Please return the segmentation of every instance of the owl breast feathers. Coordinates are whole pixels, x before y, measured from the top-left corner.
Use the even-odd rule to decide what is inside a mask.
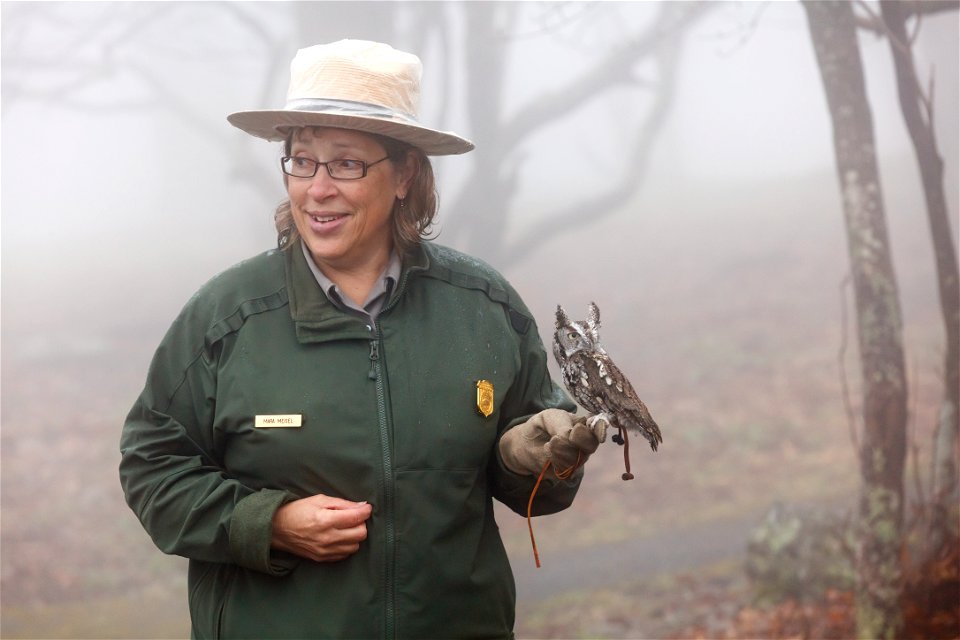
[[[605,414],[612,426],[618,428],[621,434],[626,435],[625,431],[635,432],[645,437],[654,451],[662,441],[660,430],[647,408],[640,399],[629,381],[601,346],[599,336],[600,320],[598,307],[592,301],[588,307],[587,319],[583,321],[571,321],[561,306],[557,306],[553,351],[560,368],[564,384],[575,400],[591,414]]]

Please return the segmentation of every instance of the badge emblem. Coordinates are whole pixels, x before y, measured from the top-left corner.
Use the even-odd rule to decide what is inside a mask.
[[[478,380],[476,384],[477,390],[477,410],[485,417],[489,417],[494,411],[494,391],[493,384],[487,380]]]

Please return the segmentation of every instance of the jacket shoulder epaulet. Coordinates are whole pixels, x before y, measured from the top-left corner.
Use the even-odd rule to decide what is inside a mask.
[[[502,304],[506,309],[513,327],[519,334],[525,334],[533,322],[532,316],[520,297],[502,274],[484,261],[446,246],[424,241],[423,246],[431,262],[426,274],[444,280],[455,286],[483,291],[492,301]]]
[[[212,278],[197,291],[186,304],[178,320],[188,325],[194,331],[201,331],[203,335],[203,349],[207,352],[225,336],[238,330],[250,316],[283,307],[288,304],[284,266],[284,259],[280,250],[273,249],[235,264]]]

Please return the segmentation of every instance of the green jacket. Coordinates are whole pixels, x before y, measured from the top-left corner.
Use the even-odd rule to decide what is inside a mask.
[[[515,584],[493,514],[492,497],[524,515],[535,479],[506,471],[495,446],[502,432],[547,407],[576,408],[549,377],[545,353],[532,316],[507,281],[480,261],[427,242],[404,265],[400,280],[374,326],[336,309],[322,293],[300,250],[270,251],[231,268],[208,283],[187,303],[156,351],[143,392],[129,413],[122,433],[120,475],[127,501],[161,551],[189,558],[189,602],[194,638],[510,638],[514,621]],[[374,505],[360,551],[342,562],[317,563],[269,548],[274,511],[285,502],[320,493]],[[569,506],[579,486],[580,474],[568,482],[544,483],[533,506],[537,514],[553,513]],[[478,411],[477,380],[494,384],[494,411],[487,418]],[[301,427],[258,428],[255,416],[299,416]]]

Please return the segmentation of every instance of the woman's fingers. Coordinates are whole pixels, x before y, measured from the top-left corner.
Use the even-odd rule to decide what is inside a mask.
[[[317,561],[334,561],[343,559],[359,550],[360,543],[367,538],[366,522],[372,514],[372,506],[367,503],[357,503],[322,495],[316,495],[289,503],[279,508],[274,517],[272,542],[274,547]]]

